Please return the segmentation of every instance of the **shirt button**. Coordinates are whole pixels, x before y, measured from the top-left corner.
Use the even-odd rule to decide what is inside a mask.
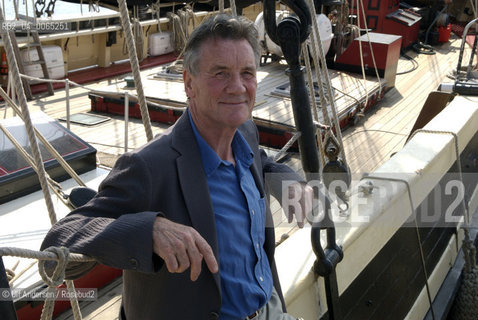
[[[263,282],[263,277],[261,277],[263,276],[259,277],[260,281]]]
[[[255,215],[255,210],[253,208],[252,213],[252,215]]]
[[[256,243],[256,248],[259,249],[259,245],[260,244]]]

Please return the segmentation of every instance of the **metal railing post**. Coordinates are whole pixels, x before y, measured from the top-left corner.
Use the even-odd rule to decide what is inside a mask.
[[[65,85],[66,103],[66,115],[67,129],[70,130],[70,106],[69,91],[70,87],[69,84],[69,80],[67,77],[65,80]]]

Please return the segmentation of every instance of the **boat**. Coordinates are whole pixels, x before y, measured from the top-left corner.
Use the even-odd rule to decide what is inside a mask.
[[[456,64],[462,39],[456,37],[437,47],[435,59],[416,53],[414,58],[427,66],[390,78],[390,69],[402,71],[413,64],[403,57],[382,70],[381,80],[387,72],[387,81],[374,80],[374,72],[365,77],[377,87],[360,98],[364,100],[334,117],[343,131],[341,154],[353,173],[348,191],[347,210],[341,207],[340,199],[330,198],[330,208],[322,206],[328,201],[321,197],[313,226],[299,230],[286,222],[278,202],[272,198],[277,240],[276,260],[288,311],[293,315],[307,319],[443,319],[449,315],[460,284],[461,271],[464,263],[462,244],[465,236],[473,240],[477,234],[467,224],[477,209],[478,106],[472,81],[460,81],[442,85],[453,93],[435,92],[445,76]],[[132,119],[127,128],[121,119],[141,115],[139,97],[134,87],[139,82],[137,77],[129,78],[122,75],[114,81],[104,81],[92,90],[81,89],[81,106],[72,106],[72,110],[83,110],[75,125],[74,118],[68,119],[63,111],[56,113],[45,106],[64,103],[67,95],[80,96],[79,91],[57,90],[53,96],[34,99],[28,105],[45,110],[31,118],[61,132],[62,139],[79,141],[78,151],[68,151],[70,163],[83,163],[72,158],[85,149],[93,153],[91,146],[119,153],[147,142],[141,122]],[[303,157],[305,131],[301,119],[296,117],[294,90],[297,79],[288,79],[284,72],[290,66],[281,59],[263,64],[259,71],[260,89],[253,117],[261,131],[261,142],[271,155],[302,172],[314,164],[306,163],[311,157]],[[0,247],[13,246],[33,250],[37,249],[50,224],[41,191],[20,189],[17,199],[6,198],[0,209],[2,232]],[[149,65],[140,78],[145,87],[146,103],[153,120],[155,110],[164,116],[153,128],[156,134],[163,131],[184,111],[185,101],[177,93],[183,85],[175,78],[156,77],[167,64],[176,60],[175,54],[167,53],[156,59],[157,66]],[[107,269],[93,271],[93,278],[75,283],[76,288],[98,288],[102,296],[98,305],[84,299],[80,303],[88,312],[87,317],[114,318],[117,314],[121,284],[118,271]],[[40,279],[34,266],[13,283],[12,292],[17,288],[26,289],[24,299],[0,301],[0,314],[5,318],[36,319],[41,313],[41,301],[32,300],[32,292],[46,292],[46,284],[39,287]],[[88,159],[81,170],[80,179],[94,189],[109,170],[103,166],[96,166],[96,159]],[[77,44],[94,35],[111,31],[101,27],[89,29],[85,35],[79,30],[71,34],[40,34],[41,42],[58,41],[63,47],[68,38],[78,37]],[[343,62],[324,54],[330,78],[361,83],[362,77],[343,72]],[[177,96],[155,97],[148,93],[148,80],[160,84]],[[154,33],[164,33],[168,17],[140,21],[145,29],[153,25]],[[85,65],[76,64],[73,54],[67,64],[72,76],[84,74]],[[46,165],[58,171],[48,170],[58,181],[67,177],[55,161],[48,159]],[[77,183],[70,178],[61,182],[60,194],[71,195]],[[252,4],[242,7],[243,14],[255,17],[263,10],[261,4]],[[101,126],[112,122],[121,133],[98,137]],[[55,316],[62,320],[71,317],[72,310],[59,315],[68,305],[68,300],[56,305]],[[54,201],[59,218],[69,212],[60,198]],[[309,183],[318,189],[323,185],[321,176],[309,175]],[[81,62],[100,66],[86,69],[89,73],[111,65],[114,58],[102,65],[95,62]],[[272,110],[281,104],[286,115],[272,119]],[[8,269],[13,269],[18,259],[4,257],[2,261]],[[110,141],[120,140],[129,134],[142,138],[125,140],[115,148]],[[30,178],[18,177],[11,182],[11,186],[18,186]],[[19,168],[32,177],[33,171],[20,161]],[[12,128],[18,125],[18,119],[6,118]],[[102,57],[115,56],[113,45]],[[20,259],[19,269],[30,264],[30,260]],[[321,167],[338,160],[324,158]],[[197,13],[198,19],[207,15],[207,10]],[[318,126],[320,132],[327,132],[328,126]],[[121,58],[114,62],[113,69],[121,64]],[[324,123],[323,115],[314,121]],[[423,94],[412,94],[414,87]],[[392,35],[390,47],[397,40]],[[145,4],[127,1],[128,5]],[[395,104],[397,108],[388,107],[386,103]],[[57,134],[51,133],[50,137],[55,140]],[[99,123],[87,126],[87,121]],[[66,117],[59,122],[53,118]]]

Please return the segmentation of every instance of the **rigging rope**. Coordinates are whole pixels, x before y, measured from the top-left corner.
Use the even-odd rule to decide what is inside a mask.
[[[65,281],[68,288],[74,319],[78,320],[82,318],[78,302],[74,293],[75,290],[73,281],[69,280],[64,281],[66,267],[69,261],[78,262],[90,262],[95,261],[94,259],[80,254],[69,253],[68,248],[62,247],[50,247],[41,252],[27,249],[8,247],[0,247],[0,257],[7,256],[12,256],[31,259],[35,259],[39,261],[39,272],[42,279],[48,286],[48,292],[42,312],[40,320],[51,319],[53,311],[56,287],[60,285]],[[52,276],[50,278],[46,273],[44,263],[47,261],[57,261],[57,264]]]
[[[435,320],[435,315],[434,313],[433,302],[428,278],[428,274],[426,266],[425,253],[424,253],[420,234],[417,219],[414,219],[415,228],[416,232],[417,240],[419,248],[421,262],[423,274],[425,279],[425,286],[428,300],[432,317],[433,320]],[[411,215],[413,215],[415,211],[415,206],[413,201],[411,189],[410,185],[408,181],[404,179],[388,177],[378,176],[373,176],[369,175],[361,179],[361,180],[375,180],[401,182],[405,184],[407,190],[411,211]],[[374,188],[373,184],[369,181],[370,183],[362,187],[362,191],[366,194],[371,194],[371,191],[367,191],[367,189],[372,190],[370,189]]]
[[[56,215],[49,190],[45,170],[38,143],[35,136],[34,129],[28,108],[27,100],[25,94],[21,85],[17,85],[17,96],[19,99],[22,117],[25,123],[26,130],[32,153],[36,166],[39,170],[38,175],[39,180],[46,204],[51,223],[54,224],[56,221]],[[17,61],[16,61],[10,37],[7,31],[2,27],[1,34],[6,52],[8,64],[10,67],[10,73],[12,76],[14,83],[18,84],[22,84],[20,77]],[[0,25],[5,21],[2,13],[0,13]]]
[[[463,241],[462,248],[464,255],[465,264],[462,273],[462,280],[452,312],[452,318],[456,320],[476,320],[478,317],[478,267],[476,261],[476,249],[472,239],[470,239],[471,217],[468,205],[463,195],[461,203],[464,219],[463,229],[465,237]],[[432,134],[446,134],[454,136],[456,160],[460,182],[464,184],[457,133],[445,131],[418,129],[411,135],[410,140],[416,133],[420,132]]]
[[[59,163],[68,174],[81,186],[86,186],[85,184],[78,175],[64,159],[58,152],[44,136],[34,127],[33,129],[36,136],[41,142],[43,145],[50,153]],[[24,122],[25,120],[23,116],[20,109],[13,101],[3,89],[4,88],[0,88],[0,95],[13,109]],[[31,167],[36,169],[36,165]]]
[[[229,1],[231,12],[233,16],[237,16],[237,9],[236,5],[235,0],[229,0]],[[219,13],[221,13],[221,14],[225,12],[225,4],[224,0],[219,0],[218,4],[219,6]]]
[[[184,30],[183,24],[179,15],[172,12],[168,12],[167,15],[169,22],[170,28],[172,31],[173,40],[172,40],[176,52],[181,52],[178,54],[178,58],[182,56],[188,36],[187,34],[187,30],[188,29]]]
[[[452,312],[452,318],[456,320],[476,320],[478,317],[478,267],[476,261],[476,248],[469,234],[472,223],[472,217],[469,212],[469,208],[465,194],[462,198],[461,204],[464,218],[464,224],[462,227],[465,236],[463,241],[462,248],[464,255],[465,264],[462,273],[462,280]],[[420,132],[432,134],[445,134],[453,136],[455,143],[455,149],[456,161],[460,182],[464,185],[463,173],[461,163],[458,136],[455,132],[434,130],[418,129],[411,135],[410,140],[416,134]]]
[[[23,147],[4,126],[0,123],[0,129],[5,135],[12,143],[20,154],[28,163],[38,175],[38,169],[35,164],[34,160]],[[62,191],[61,185],[59,184],[50,177],[48,173],[46,173],[47,179],[48,184],[50,188],[58,197],[60,199],[68,206],[68,203],[64,194]],[[70,205],[69,207],[71,210],[72,208]]]
[[[153,18],[155,16],[156,16],[157,24],[157,30],[160,32],[162,32],[161,28],[160,15],[161,4],[160,1],[162,0],[157,0],[156,2],[151,4],[150,8],[151,8]]]
[[[381,83],[379,74],[374,55],[373,48],[370,38],[365,12],[363,4],[363,0],[357,0],[360,4],[362,16],[364,21],[365,33],[366,31],[369,46],[372,60],[377,79],[378,79],[379,87],[378,97],[380,98],[382,89],[382,85]],[[362,72],[364,85],[366,92],[366,99],[364,107],[368,105],[368,91],[366,85],[366,79],[364,67],[364,61],[362,49],[362,42],[359,36],[359,44],[361,63]],[[359,14],[357,15],[357,16],[360,21]],[[360,23],[357,24],[360,26]],[[357,10],[358,12],[358,5]]]
[[[219,11],[221,14],[224,13],[224,8],[225,10],[224,5],[224,0],[219,0]]]
[[[46,172],[41,155],[38,142],[35,135],[35,132],[28,108],[27,100],[23,88],[18,67],[10,37],[7,31],[3,27],[0,32],[6,52],[8,64],[10,67],[10,73],[16,86],[17,96],[20,102],[21,112],[27,133],[28,138],[35,165],[38,170],[37,174],[48,212],[51,224],[56,223],[57,219],[53,203],[49,189],[48,181]],[[42,312],[42,319],[45,312],[45,316],[50,312],[50,318],[53,311],[53,307],[49,307],[47,302],[45,302],[46,311]],[[3,14],[0,9],[0,24],[3,24],[4,20]],[[74,286],[73,281],[67,281],[67,285],[73,288]],[[74,319],[81,319],[81,314],[76,314]],[[74,310],[79,311],[79,308],[72,307]],[[72,302],[72,306],[74,306],[76,302]]]
[[[342,135],[339,122],[336,105],[330,79],[328,72],[323,48],[320,36],[318,23],[317,21],[315,5],[313,0],[307,0],[310,9],[313,14],[311,14],[312,18],[312,32],[310,37],[311,41],[311,45],[316,72],[316,77],[320,91],[320,96],[322,104],[322,111],[326,124],[330,125],[330,130],[334,127],[340,149],[340,155],[345,164],[347,163],[342,139]],[[333,118],[333,126],[328,115],[327,106],[330,106],[330,110]],[[325,96],[323,86],[325,84],[328,94]],[[326,96],[328,100],[328,104],[324,104]],[[317,56],[319,58],[320,62],[315,61]],[[318,55],[317,52],[317,47],[318,49]]]
[[[153,138],[151,123],[149,115],[148,108],[146,101],[142,84],[140,70],[139,66],[138,57],[136,53],[136,48],[131,28],[131,24],[129,18],[128,9],[126,4],[126,0],[118,0],[118,3],[120,11],[122,26],[125,33],[126,41],[134,80],[138,97],[139,105],[142,118],[143,125],[145,129],[147,140],[151,141]]]
[[[137,49],[136,51],[138,55],[138,60],[141,61],[145,58],[143,47],[144,48],[143,36],[144,38],[142,27],[140,23],[139,19],[135,18],[133,20],[133,29],[134,37]]]
[[[235,0],[229,0],[232,13],[233,16],[237,16],[237,11],[236,7]]]
[[[306,71],[309,90],[310,101],[312,102],[313,116],[316,123],[319,123],[318,109],[316,100],[315,95],[315,89],[312,77],[311,67],[309,57],[309,53],[308,46],[306,42],[302,43],[302,48],[303,58],[305,62],[307,73]],[[320,126],[317,126],[317,130],[316,139],[318,145],[319,153],[319,157],[322,168],[325,162],[325,157],[323,144],[322,139],[322,131],[320,130]],[[321,100],[322,100],[322,95],[320,96]]]

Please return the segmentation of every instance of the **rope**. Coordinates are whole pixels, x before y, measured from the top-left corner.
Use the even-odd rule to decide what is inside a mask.
[[[70,303],[72,308],[73,315],[75,320],[81,320],[82,316],[78,300],[76,297],[74,283],[72,280],[69,280],[65,282],[68,290],[70,299]]]
[[[64,159],[58,152],[44,136],[35,128],[33,128],[36,136],[42,143],[43,145],[50,153],[60,164],[65,171],[81,186],[87,186],[81,179],[78,175]],[[20,110],[17,106],[3,89],[4,88],[0,88],[0,94],[4,100],[10,105],[23,121],[25,121]],[[29,163],[36,172],[38,167]],[[28,159],[25,160],[29,161]]]
[[[46,274],[44,263],[46,261],[41,261],[39,264],[39,272],[42,279],[49,287],[56,287],[62,284],[64,280],[66,268],[68,261],[69,252],[68,248],[64,247],[49,247],[43,251],[54,253],[57,257],[57,265],[51,277]]]
[[[297,140],[301,135],[301,132],[296,132],[289,140],[280,150],[273,158],[274,162],[276,162],[284,156],[287,151]]]
[[[382,87],[379,74],[374,55],[372,43],[371,43],[369,34],[368,29],[367,22],[363,5],[363,1],[361,0],[357,0],[360,4],[362,16],[364,21],[364,25],[367,36],[368,41],[372,60],[377,79],[378,79],[379,86],[379,90],[378,97],[382,96],[381,95]],[[363,77],[364,87],[366,91],[366,98],[365,102],[364,107],[368,104],[368,91],[366,85],[366,79],[364,67],[364,62],[362,48],[362,42],[359,36],[359,46],[361,61],[362,75]],[[360,16],[361,15],[357,14],[358,19],[360,22]],[[357,7],[357,11],[359,9],[358,5]],[[361,111],[362,113],[363,111],[363,107]]]
[[[20,154],[28,163],[38,175],[38,169],[33,159],[24,148],[6,128],[6,127],[0,124],[0,129],[7,137],[12,143]],[[67,197],[63,191],[61,185],[51,178],[49,174],[46,172],[47,181],[50,188],[57,196],[68,208],[73,209],[67,200]]]
[[[39,263],[39,272],[42,279],[48,286],[48,292],[42,311],[41,318],[39,319],[44,320],[51,319],[53,312],[55,299],[55,295],[56,287],[60,285],[64,282],[66,268],[68,262],[69,252],[68,248],[62,247],[49,247],[44,251],[53,253],[58,257],[58,262],[54,271],[51,278],[46,273],[44,265],[45,260]],[[73,281],[69,281],[71,286],[73,285]],[[77,319],[76,315],[74,319]],[[81,319],[81,313],[80,316]]]
[[[453,317],[452,318],[456,320],[476,320],[478,317],[478,268],[476,262],[476,249],[473,242],[470,238],[469,231],[471,224],[471,217],[468,206],[463,196],[461,204],[465,220],[463,227],[465,237],[462,244],[462,248],[465,262],[462,272],[462,280],[452,312]],[[458,138],[457,134],[453,132],[433,130],[419,129],[411,135],[410,140],[416,133],[420,132],[432,134],[446,134],[454,136],[456,160],[460,181],[463,183],[462,167],[461,165]]]
[[[14,276],[10,279],[9,280],[9,286],[12,286],[15,281],[19,278],[27,271],[33,267],[37,262],[38,261],[35,261],[31,263],[26,267],[18,273],[14,273]],[[8,272],[12,270],[6,269],[7,273]],[[18,259],[16,267],[18,265],[19,261]]]
[[[195,14],[190,6],[186,6],[182,9],[177,11],[180,18],[181,25],[184,32],[185,38],[185,42],[188,40],[189,36],[189,32],[188,32],[190,24],[190,21],[192,21],[192,29],[194,29],[196,25],[195,24]]]
[[[28,249],[11,247],[0,247],[0,256],[12,256],[29,259],[35,259],[41,261],[59,261],[59,258],[56,253],[49,251],[37,251]],[[69,253],[68,257],[68,261],[73,262],[90,262],[95,261],[94,259],[85,255],[74,253]]]
[[[333,118],[333,126],[336,128],[335,133],[337,136],[338,144],[340,147],[340,155],[345,165],[347,164],[339,121],[334,97],[330,79],[328,72],[321,40],[320,38],[319,27],[317,21],[315,5],[313,0],[307,0],[310,9],[312,13],[312,18],[313,28],[310,39],[311,39],[311,44],[316,71],[317,75],[316,76],[319,88],[320,88],[320,93],[322,104],[325,100],[324,89],[321,87],[325,84],[328,94],[329,103]],[[326,107],[322,109],[325,123],[331,124],[330,120],[327,113]],[[319,57],[321,63],[317,63],[316,57]],[[319,51],[317,56],[316,48],[318,47]],[[332,130],[332,126],[330,124],[330,130]]]
[[[232,13],[233,16],[237,16],[237,12],[235,0],[229,0]]]
[[[77,298],[76,299],[74,284],[72,280],[64,281],[66,268],[69,261],[80,262],[90,262],[95,260],[84,255],[69,253],[68,248],[62,247],[50,247],[41,252],[27,249],[8,247],[0,247],[0,257],[7,256],[14,256],[24,258],[35,259],[39,261],[38,270],[42,279],[48,286],[47,299],[46,297],[41,316],[41,320],[51,319],[53,313],[56,287],[65,282],[70,294],[70,301],[72,308],[74,319],[78,320],[83,318],[82,317]],[[57,264],[51,277],[46,274],[45,267],[45,261],[57,261]],[[13,282],[15,278],[18,278],[18,275],[10,281]],[[34,263],[33,263],[28,267],[30,268]]]
[[[224,13],[224,0],[219,0],[219,11],[221,14]]]
[[[45,201],[51,223],[54,224],[57,220],[56,215],[47,182],[46,173],[37,140],[35,136],[34,129],[28,108],[27,100],[25,94],[21,85],[17,86],[17,95],[19,99],[21,110],[27,133],[32,153],[36,166],[38,169],[38,177]],[[8,64],[10,67],[10,73],[15,84],[21,84],[21,79],[19,73],[18,65],[15,57],[10,37],[7,31],[3,27],[0,32],[3,40],[6,52]],[[3,14],[0,11],[0,24],[3,24],[4,20]]]
[[[138,19],[134,19],[133,27],[134,33],[134,37],[137,49],[138,56],[138,60],[141,61],[145,58],[144,53],[143,47],[144,47],[142,26],[141,25]]]
[[[303,58],[305,62],[307,73],[306,71],[309,92],[310,100],[312,104],[313,113],[314,119],[317,123],[319,122],[318,111],[317,103],[315,97],[315,90],[312,77],[311,65],[310,65],[308,45],[304,42],[302,45],[302,50]],[[317,142],[318,146],[321,166],[323,167],[325,160],[324,149],[322,139],[322,135],[318,128],[318,131],[316,137]]]
[[[126,41],[131,64],[134,81],[136,86],[136,90],[138,97],[140,110],[143,124],[145,129],[147,140],[149,141],[153,139],[153,136],[150,118],[142,84],[139,65],[138,59],[137,55],[133,36],[126,3],[126,0],[118,0],[118,3],[120,11],[122,26],[125,33]]]
[[[427,293],[427,296],[430,308],[432,319],[435,320],[435,317],[433,305],[430,288],[428,280],[428,273],[426,267],[425,257],[422,246],[421,241],[417,219],[414,219],[415,225],[416,234],[420,252],[420,255],[423,272],[425,279],[425,285]],[[367,179],[389,181],[401,182],[405,184],[407,189],[409,201],[411,209],[411,216],[415,211],[415,207],[413,201],[410,185],[407,180],[401,179],[388,177],[372,176],[366,176],[360,180]],[[369,193],[370,195],[371,191],[366,191],[367,188],[373,188],[373,184],[371,182],[363,189],[364,193]]]
[[[173,38],[174,47],[177,52],[181,52],[178,56],[179,58],[182,54],[187,40],[187,36],[182,24],[179,15],[172,13],[174,12],[169,12],[168,11],[167,16],[169,19],[169,23],[171,27]]]
[[[15,272],[13,270],[9,269],[5,269],[6,275],[7,275],[7,279],[9,282],[10,283],[15,276]]]
[[[37,168],[37,173],[38,177],[45,201],[51,224],[56,223],[57,219],[52,199],[49,190],[49,186],[46,172],[44,166],[34,128],[30,115],[26,98],[23,88],[20,84],[22,84],[18,67],[10,37],[7,31],[3,29],[0,32],[3,40],[8,62],[10,69],[9,73],[12,77],[13,83],[17,84],[16,89],[16,94],[18,98],[21,109],[21,112],[17,112],[22,118],[25,124],[26,129],[35,166],[31,166]],[[42,312],[41,319],[51,319],[52,313],[53,313],[54,301],[50,301],[46,300]],[[75,308],[78,304],[78,302],[72,302],[75,319],[81,319],[81,313],[79,313],[79,308]],[[4,20],[3,14],[0,9],[0,24],[3,24]],[[68,281],[67,283],[71,288],[75,287],[72,281]],[[3,252],[4,248],[0,248],[0,253]],[[49,291],[55,290],[54,288],[50,287]],[[72,299],[76,299],[76,296],[72,296]],[[6,93],[1,89],[2,94]],[[39,270],[43,267],[39,266]]]

